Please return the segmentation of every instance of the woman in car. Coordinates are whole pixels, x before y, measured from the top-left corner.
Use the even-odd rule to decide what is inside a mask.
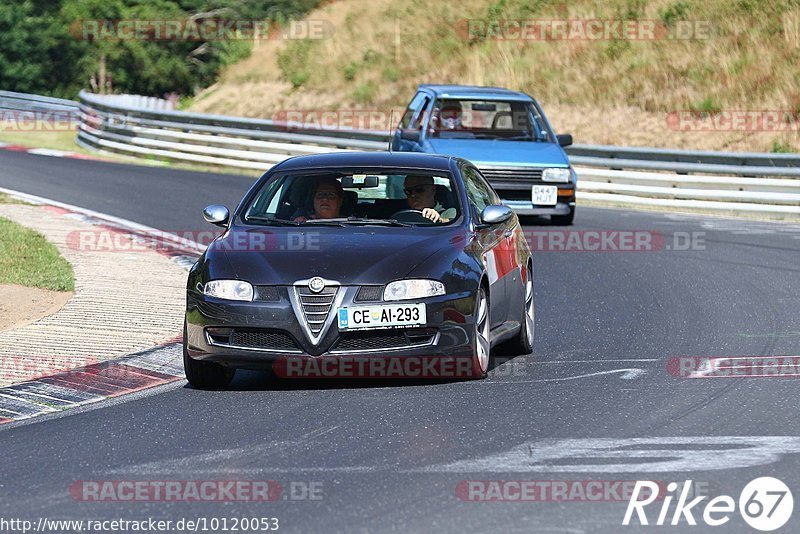
[[[311,219],[327,219],[340,217],[340,213],[344,198],[344,191],[340,182],[334,178],[324,178],[318,180],[313,190],[312,196],[314,209],[312,214],[306,216],[300,215],[293,220],[300,223]]]

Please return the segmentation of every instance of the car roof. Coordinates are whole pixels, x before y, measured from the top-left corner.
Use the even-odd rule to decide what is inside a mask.
[[[524,93],[503,88],[494,87],[442,84],[421,84],[418,89],[424,89],[434,93],[437,97],[448,98],[446,97],[469,98],[494,99],[519,100],[532,101],[531,97]]]
[[[301,156],[290,158],[276,165],[273,169],[282,171],[302,170],[325,167],[361,167],[368,168],[391,167],[399,168],[440,170],[449,172],[452,156],[422,153],[404,152],[355,152],[346,152],[318,154]]]

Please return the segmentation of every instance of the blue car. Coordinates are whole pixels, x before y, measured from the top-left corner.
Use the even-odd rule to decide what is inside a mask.
[[[506,204],[520,215],[549,215],[554,224],[569,225],[574,221],[576,176],[562,147],[572,145],[572,135],[556,135],[538,103],[530,95],[501,88],[453,85],[427,85],[421,85],[408,106],[392,139],[392,150],[444,154],[464,158],[475,164]]]

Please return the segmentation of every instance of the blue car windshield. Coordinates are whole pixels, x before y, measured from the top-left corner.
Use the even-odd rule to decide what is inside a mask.
[[[441,99],[437,101],[431,115],[429,127],[432,137],[447,138],[549,141],[548,131],[543,119],[534,105],[527,101],[509,100]]]
[[[447,173],[421,170],[405,171],[397,169],[367,171],[338,169],[334,170],[311,170],[298,174],[276,175],[262,186],[242,215],[247,224],[352,225],[421,226],[451,224],[461,215],[461,208],[453,177]]]

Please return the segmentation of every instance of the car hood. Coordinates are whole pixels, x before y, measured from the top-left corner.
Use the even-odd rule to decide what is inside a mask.
[[[382,284],[404,277],[438,251],[451,245],[455,251],[465,241],[463,229],[376,227],[349,227],[253,228],[249,227],[231,230],[212,244],[212,254],[224,254],[235,277],[259,285],[287,285],[317,276],[347,285]]]
[[[428,141],[435,153],[450,155],[464,158],[477,165],[505,165],[568,166],[568,160],[559,144],[527,141],[484,140],[480,139],[440,139],[436,138]]]

